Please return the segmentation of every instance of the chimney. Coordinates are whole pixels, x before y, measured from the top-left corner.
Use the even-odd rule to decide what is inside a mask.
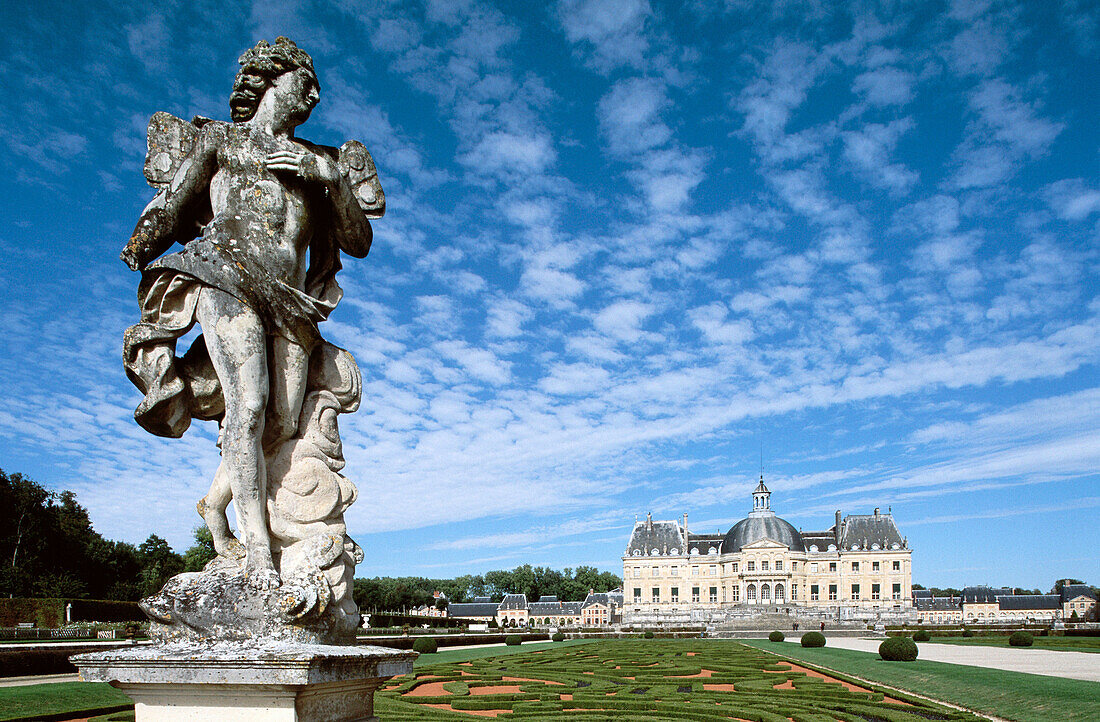
[[[836,543],[839,547],[841,536],[841,521],[842,519],[840,510],[836,510],[835,515],[835,523],[834,534]]]
[[[686,556],[687,552],[687,547],[689,539],[688,530],[688,514],[685,512],[683,515],[683,538],[684,552]]]
[[[873,512],[874,516],[878,517],[880,513],[880,509],[879,507],[875,507]]]

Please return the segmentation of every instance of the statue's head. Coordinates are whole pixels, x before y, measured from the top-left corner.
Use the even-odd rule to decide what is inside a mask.
[[[301,119],[305,120],[316,101],[317,81],[311,57],[288,38],[279,36],[273,46],[264,40],[259,41],[255,47],[248,50],[239,57],[241,68],[236,77],[230,99],[231,117],[234,122],[248,121],[254,116],[261,101],[268,90],[275,86],[282,76],[293,73],[302,76],[296,87],[312,83],[313,96]],[[307,87],[300,92],[308,92]]]

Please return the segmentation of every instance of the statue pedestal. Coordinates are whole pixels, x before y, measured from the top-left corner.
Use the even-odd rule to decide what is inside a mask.
[[[360,722],[373,720],[373,694],[390,677],[411,673],[416,652],[369,646],[282,645],[256,646],[225,642],[206,645],[147,646],[72,656],[84,682],[108,682],[135,701],[136,722]]]

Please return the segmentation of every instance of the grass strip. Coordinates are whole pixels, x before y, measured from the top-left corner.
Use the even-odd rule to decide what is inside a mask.
[[[1072,651],[1100,653],[1100,637],[1048,637],[1034,636],[1033,641],[1033,648],[1061,651]],[[933,637],[931,642],[957,645],[962,646],[985,646],[1009,648],[1008,635],[1003,636],[971,637]]]
[[[105,683],[65,682],[0,688],[0,721],[49,718],[63,715],[67,718],[75,717],[77,712],[87,712],[91,715],[108,712],[123,706],[132,706],[132,702],[126,695]]]
[[[534,642],[510,647],[503,644],[487,647],[467,648],[461,647],[441,648],[435,653],[421,654],[414,663],[414,668],[418,669],[425,666],[443,663],[455,663],[491,657],[528,653],[549,648],[569,646],[584,643],[591,640],[576,639],[559,642]]]
[[[825,668],[963,706],[967,708],[1018,722],[1068,722],[1100,720],[1100,683],[970,666],[918,660],[914,662],[884,662],[877,654],[834,648],[803,648],[796,643],[776,643],[760,640],[746,640],[745,644],[759,649],[771,651]]]

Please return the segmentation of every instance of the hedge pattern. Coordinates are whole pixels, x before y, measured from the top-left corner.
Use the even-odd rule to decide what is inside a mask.
[[[979,717],[916,699],[886,702],[881,691],[851,691],[839,683],[806,675],[773,656],[731,640],[683,641],[606,640],[565,647],[549,647],[533,652],[426,666],[412,675],[396,678],[375,695],[375,712],[387,722],[451,720],[475,718],[470,712],[502,713],[501,719],[529,722],[566,719],[576,722],[647,719],[708,721],[738,719],[756,722],[923,722],[927,719],[978,722]]]

